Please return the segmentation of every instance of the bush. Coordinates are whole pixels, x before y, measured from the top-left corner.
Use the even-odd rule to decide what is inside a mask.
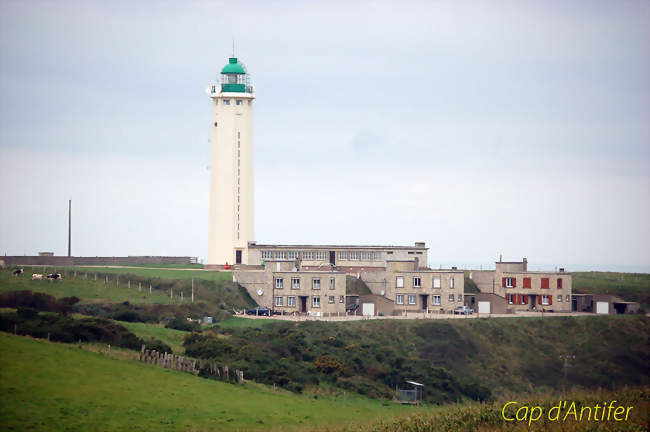
[[[214,358],[229,354],[233,351],[233,348],[226,342],[211,335],[205,335],[197,333],[193,333],[184,337],[184,345],[186,354],[189,356],[201,358]]]
[[[184,331],[190,332],[195,331],[200,331],[201,327],[198,323],[194,322],[187,321],[186,319],[177,317],[170,321],[165,325],[165,328],[169,328]]]
[[[159,352],[163,352],[173,354],[172,348],[161,340],[153,337],[149,339],[144,341],[144,345],[145,344],[147,349],[151,350],[155,350]]]

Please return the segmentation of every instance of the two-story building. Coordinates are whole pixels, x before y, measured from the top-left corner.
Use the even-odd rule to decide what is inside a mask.
[[[470,277],[476,284],[481,293],[492,293],[506,299],[510,309],[517,310],[552,310],[560,312],[571,312],[572,276],[561,268],[557,272],[533,271],[528,271],[528,260],[524,258],[519,262],[509,262],[499,261],[495,263],[495,270],[483,271],[472,271]]]
[[[277,312],[290,313],[302,313],[315,314],[323,316],[345,314],[346,276],[344,272],[331,270],[330,266],[319,270],[304,270],[298,262],[268,260],[263,269],[238,271],[233,271],[233,281],[242,285],[260,306],[265,306]]]
[[[387,261],[384,271],[365,271],[359,272],[359,276],[368,287],[373,294],[382,296],[394,302],[394,313],[413,312],[450,312],[457,307],[463,305],[464,295],[464,272],[454,268],[447,270],[434,270],[427,267],[419,267],[416,261]]]
[[[415,242],[413,246],[377,246],[355,245],[267,245],[249,241],[248,250],[249,265],[260,265],[272,261],[288,261],[293,262],[300,259],[302,269],[318,269],[327,266],[334,266],[349,273],[353,273],[363,268],[378,268],[385,267],[387,261],[396,261],[400,260],[417,261],[419,266],[426,266],[428,261],[428,249],[424,242]]]

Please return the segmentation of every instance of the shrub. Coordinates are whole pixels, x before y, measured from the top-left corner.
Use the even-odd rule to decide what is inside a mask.
[[[149,339],[144,341],[144,343],[149,350],[155,350],[159,352],[163,352],[173,354],[172,348],[161,340],[153,337]]]
[[[190,332],[195,331],[200,331],[201,327],[198,323],[194,322],[187,321],[186,319],[177,317],[166,324],[164,327],[178,330]]]

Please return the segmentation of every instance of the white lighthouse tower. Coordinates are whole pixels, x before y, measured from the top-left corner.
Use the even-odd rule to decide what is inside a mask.
[[[254,94],[246,67],[233,56],[221,71],[221,83],[208,87],[213,109],[211,124],[211,176],[208,257],[208,265],[243,264],[248,263],[248,242],[254,240],[254,199],[253,166],[253,108]]]

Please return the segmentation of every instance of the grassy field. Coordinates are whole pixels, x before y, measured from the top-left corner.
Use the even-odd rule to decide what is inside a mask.
[[[577,272],[572,273],[573,279],[573,293],[613,294],[620,297],[627,301],[635,301],[641,303],[642,307],[647,310],[650,309],[650,274],[628,273],[604,272]]]
[[[95,269],[76,270],[76,277],[71,269],[60,269],[56,271],[65,272],[62,280],[56,282],[47,280],[37,281],[30,281],[31,271],[26,267],[24,275],[17,277],[11,275],[12,269],[0,270],[0,292],[23,290],[47,293],[56,297],[76,296],[80,298],[82,303],[119,303],[127,301],[133,304],[151,304],[174,305],[188,304],[191,300],[191,277],[184,276],[196,274],[205,276],[194,279],[195,302],[205,302],[212,310],[223,304],[227,309],[234,308],[253,307],[255,303],[245,290],[232,282],[230,273],[209,272],[186,270],[180,270],[121,268],[117,269],[105,268],[97,268],[98,279],[94,281]],[[142,291],[138,290],[138,283],[142,283]],[[149,290],[150,283],[153,287],[151,294]],[[171,293],[175,294],[173,298],[169,297]]]
[[[391,415],[405,408],[355,396],[335,399],[306,397],[269,389],[251,383],[241,386],[199,378],[186,373],[163,369],[143,363],[116,359],[68,345],[57,344],[0,333],[2,352],[0,359],[0,389],[3,399],[0,418],[3,430],[59,431],[68,430],[99,431],[137,430],[148,431],[190,431],[247,430],[263,428],[287,429],[331,425],[341,425],[361,418],[372,419]]]
[[[126,280],[121,281],[118,286],[114,279],[108,283],[103,280],[94,280],[91,274],[86,280],[80,273],[77,278],[67,277],[59,281],[52,281],[48,280],[34,281],[30,280],[31,273],[26,272],[23,276],[13,277],[10,270],[0,270],[0,292],[24,290],[30,290],[34,292],[43,292],[58,298],[63,297],[75,296],[81,299],[81,303],[118,303],[126,301],[136,304],[175,304],[181,302],[177,300],[172,300],[167,294],[157,290],[149,293],[148,286],[142,288],[142,292],[138,292],[138,286],[134,282],[129,289]]]
[[[254,319],[240,318],[242,317],[232,316],[218,323],[219,328],[260,328],[271,323],[276,322],[275,320],[262,318]]]
[[[180,354],[184,353],[183,345],[183,339],[187,332],[166,328],[161,324],[132,323],[120,321],[119,324],[127,328],[137,336],[143,339],[156,338],[164,342],[170,346],[175,354]]]
[[[193,269],[181,269],[157,268],[123,267],[76,267],[75,269],[81,272],[95,272],[125,275],[129,274],[146,278],[183,279],[190,279],[211,281],[215,282],[220,281],[232,281],[232,273],[227,271],[209,271]]]

